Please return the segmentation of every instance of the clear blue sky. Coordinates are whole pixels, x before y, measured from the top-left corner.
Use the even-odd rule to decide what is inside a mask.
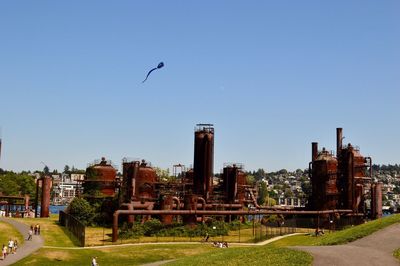
[[[176,163],[192,164],[195,123],[213,123],[215,127],[215,172],[219,172],[225,162],[241,162],[248,171],[263,168],[267,170],[307,168],[311,155],[311,142],[316,141],[331,150],[335,149],[335,127],[344,127],[345,142],[360,146],[363,155],[372,157],[375,163],[400,163],[399,114],[400,84],[400,1],[0,1],[0,122],[3,146],[0,168],[17,171],[43,169],[42,160],[52,169],[62,170],[65,164],[85,169],[87,163],[104,156],[119,166],[123,157],[145,158],[156,166],[167,168]],[[165,67],[152,73],[147,82],[141,83],[148,71],[161,61],[165,62]]]

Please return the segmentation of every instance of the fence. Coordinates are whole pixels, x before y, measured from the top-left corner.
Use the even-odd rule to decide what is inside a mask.
[[[85,245],[85,227],[81,222],[71,215],[68,214],[63,211],[59,211],[59,221],[60,225],[66,227],[69,232],[76,238],[82,247],[86,246]]]
[[[209,233],[210,236],[208,242],[218,241],[232,243],[255,243],[278,236],[299,232],[304,233],[314,232],[316,229],[304,229],[295,227],[290,223],[279,226],[273,225],[266,225],[261,223],[259,217],[255,217],[255,219],[250,221],[245,224],[238,224],[236,228],[230,230],[228,235],[217,235],[212,232],[213,228],[211,226]],[[116,244],[162,242],[204,242],[204,236],[181,236],[179,235],[163,236],[156,233],[152,236],[140,236],[129,238],[124,238],[121,234],[117,242],[111,242],[111,227],[88,227],[86,230],[86,246],[109,245]]]

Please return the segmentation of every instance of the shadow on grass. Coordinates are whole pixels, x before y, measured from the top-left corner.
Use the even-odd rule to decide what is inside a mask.
[[[80,241],[75,237],[71,231],[69,231],[66,227],[59,225],[61,224],[57,221],[55,221],[54,224],[60,227],[63,232],[70,240],[73,244],[75,246],[80,247],[81,245]]]

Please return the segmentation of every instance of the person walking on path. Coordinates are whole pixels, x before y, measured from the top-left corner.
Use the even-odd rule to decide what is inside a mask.
[[[92,257],[92,262],[91,266],[99,266],[99,264],[97,262],[97,257]]]
[[[13,253],[15,254],[17,250],[18,246],[18,242],[16,238],[14,241],[14,245],[13,250],[14,248]]]
[[[1,249],[2,255],[2,259],[4,260],[6,258],[7,254],[7,249],[6,245],[3,244],[2,251]]]
[[[33,227],[32,225],[31,237],[30,241],[26,241],[23,243],[18,242],[17,253],[11,256],[7,256],[7,258],[3,261],[0,260],[0,265],[2,266],[13,265],[18,261],[28,256],[36,251],[41,248],[44,244],[44,239],[40,236],[32,237],[33,233]],[[11,225],[23,235],[25,239],[27,234],[30,229],[30,225],[27,225],[17,219],[11,219],[3,217],[0,217],[0,221],[5,222]],[[1,252],[0,255],[1,258]],[[6,247],[7,249],[7,244]]]
[[[8,243],[8,254],[13,254],[14,242],[14,241],[10,239]]]
[[[28,234],[28,236],[27,241],[32,240],[33,231],[32,228],[30,228]]]

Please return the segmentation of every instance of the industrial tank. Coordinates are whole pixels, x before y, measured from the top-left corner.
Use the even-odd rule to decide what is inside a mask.
[[[237,174],[238,170],[236,167],[230,166],[226,166],[223,170],[223,176],[222,174],[223,182],[223,186],[225,197],[225,202],[228,203],[234,203],[237,195]]]
[[[240,164],[233,164],[231,165],[227,165],[224,167],[222,176],[223,182],[223,187],[225,198],[225,203],[231,204],[237,202],[242,203],[245,199],[245,186],[247,185],[246,174],[244,173]]]
[[[315,157],[315,159],[312,163],[311,175],[312,189],[312,202],[311,202],[313,209],[317,210],[336,209],[338,202],[338,198],[339,192],[337,186],[337,172],[338,162],[336,158],[330,153],[324,149]]]
[[[86,196],[114,196],[115,192],[116,170],[112,165],[110,161],[108,161],[103,157],[100,162],[96,162],[92,165],[87,168],[84,183],[83,185],[84,189],[83,191]]]
[[[156,198],[154,187],[156,182],[157,182],[157,175],[155,169],[148,165],[148,163],[144,160],[143,159],[139,167],[135,182],[135,195],[134,197],[138,200],[144,201],[145,200],[152,200]]]
[[[207,200],[210,196],[212,192],[213,186],[213,174],[214,140],[214,129],[212,124],[197,124],[197,127],[195,131],[194,148],[194,176],[193,185],[194,193],[201,195]]]
[[[340,161],[339,165],[340,173],[340,188],[342,192],[342,200],[341,207],[351,209],[356,212],[363,212],[364,203],[363,192],[364,180],[367,176],[368,179],[367,169],[368,167],[366,158],[361,155],[358,149],[357,149],[350,144],[348,146],[342,149],[340,153]]]

